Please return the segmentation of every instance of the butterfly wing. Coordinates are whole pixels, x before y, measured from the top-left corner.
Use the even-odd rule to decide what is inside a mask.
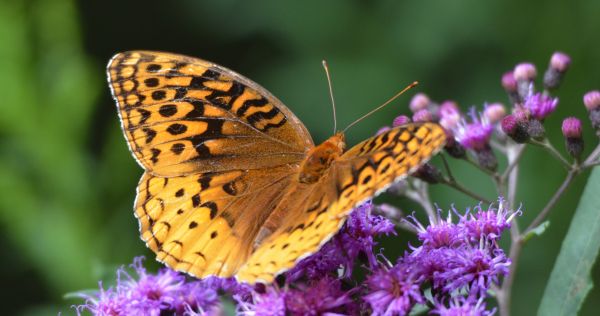
[[[264,220],[289,186],[292,175],[297,174],[298,165],[305,155],[306,150],[314,146],[310,136],[306,129],[290,110],[261,86],[226,68],[195,58],[159,52],[134,51],[117,54],[111,59],[107,69],[110,87],[116,101],[124,133],[134,157],[146,171],[139,183],[134,212],[139,221],[142,239],[157,254],[157,258],[173,268],[200,277],[210,275],[231,276],[249,255],[253,241]]]
[[[194,173],[224,171],[232,169],[255,169],[279,166],[300,161],[304,157],[306,150],[314,146],[310,134],[295,115],[265,89],[248,79],[228,69],[200,59],[166,53],[143,51],[132,51],[115,55],[109,63],[107,71],[111,90],[118,107],[123,130],[130,148],[140,165],[155,176],[180,176]]]
[[[289,186],[294,173],[290,168],[283,166],[269,169],[237,170],[181,176],[166,178],[154,176],[147,172],[143,175],[138,187],[138,195],[136,199],[135,214],[139,221],[141,236],[147,246],[157,254],[157,259],[175,270],[183,271],[200,278],[211,275],[232,276],[247,259],[253,246],[253,241],[263,223]]]
[[[252,283],[257,281],[271,282],[276,275],[292,267],[300,260],[316,251],[337,232],[352,209],[368,199],[372,198],[395,182],[405,177],[423,164],[444,146],[446,135],[439,125],[430,123],[401,126],[366,140],[351,148],[339,159],[334,162],[327,173],[314,185],[296,185],[294,197],[285,201],[286,205],[279,206],[287,209],[286,216],[282,219],[280,228],[263,241],[249,257],[247,262],[237,274],[238,279]]]

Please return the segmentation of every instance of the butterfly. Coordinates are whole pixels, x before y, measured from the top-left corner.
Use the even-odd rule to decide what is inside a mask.
[[[173,269],[201,278],[209,276],[235,277],[239,282],[253,283],[271,283],[277,275],[293,267],[297,262],[315,252],[341,228],[352,209],[376,195],[415,170],[443,147],[446,137],[443,129],[435,123],[413,123],[391,129],[345,150],[344,133],[338,133],[316,147],[308,131],[298,118],[280,101],[258,84],[226,68],[200,59],[168,53],[147,51],[131,51],[114,55],[107,67],[109,85],[117,105],[123,132],[133,156],[145,171],[139,182],[134,206],[142,240],[157,255],[157,259]]]

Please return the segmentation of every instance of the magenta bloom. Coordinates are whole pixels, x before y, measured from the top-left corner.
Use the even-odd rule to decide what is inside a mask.
[[[424,303],[424,298],[420,290],[420,284],[416,282],[413,275],[410,272],[403,264],[398,264],[388,270],[384,269],[380,269],[376,271],[367,279],[366,284],[370,292],[362,298],[369,304],[372,310],[372,315],[406,315],[416,303]]]
[[[136,275],[132,275],[124,268],[117,270],[117,283],[115,287],[105,290],[100,283],[100,291],[94,295],[81,294],[86,299],[86,303],[76,307],[77,313],[89,312],[95,315],[189,315],[193,314],[206,315],[219,312],[219,304],[218,290],[242,297],[250,297],[250,287],[236,283],[233,279],[222,279],[211,277],[202,280],[186,282],[185,276],[170,269],[161,269],[157,274],[149,274],[142,265],[143,257],[137,257],[130,266],[134,271]]]
[[[492,283],[498,283],[499,276],[508,274],[510,263],[510,259],[506,257],[502,251],[495,251],[490,247],[483,243],[478,247],[464,246],[456,249],[452,252],[447,253],[446,262],[448,268],[444,271],[434,275],[434,284],[444,289],[448,294],[460,289],[467,289],[472,292],[479,293],[483,296]]]
[[[466,238],[477,243],[484,238],[488,240],[494,241],[499,239],[502,232],[508,229],[512,220],[515,216],[520,214],[520,211],[514,212],[507,210],[504,206],[504,201],[500,198],[497,209],[490,205],[487,211],[483,211],[480,204],[475,207],[476,212],[474,214],[469,212],[461,217],[459,224]]]
[[[237,313],[239,315],[254,316],[262,315],[267,316],[286,316],[285,297],[285,292],[277,290],[271,287],[268,287],[265,292],[261,294],[254,292],[251,299],[249,300],[234,296],[234,298],[238,304]]]
[[[293,281],[305,276],[310,279],[317,279],[332,274],[337,275],[339,268],[344,268],[344,277],[349,277],[352,272],[355,260],[361,253],[366,256],[371,266],[375,266],[377,261],[373,252],[373,248],[376,244],[373,237],[385,234],[395,234],[394,224],[384,217],[370,214],[374,205],[369,201],[354,209],[345,224],[339,232],[315,254],[301,261],[286,274],[288,281]]]
[[[290,289],[285,297],[286,308],[291,315],[344,315],[357,308],[356,307],[349,293],[341,290],[341,283],[339,279],[326,277],[319,280],[314,281],[309,286],[296,289]]]
[[[545,118],[555,110],[558,104],[558,98],[553,98],[548,95],[541,93],[533,93],[533,87],[530,87],[530,92],[525,98],[523,106],[527,109],[532,117],[539,120],[543,120]]]
[[[448,306],[444,304],[443,300],[435,300],[435,308],[430,311],[430,315],[431,314],[442,316],[489,316],[494,315],[495,309],[490,311],[486,310],[486,306],[483,297],[478,300],[472,299],[472,297],[468,297],[458,296],[460,297],[455,297],[449,300],[449,304]]]
[[[457,141],[464,147],[469,149],[478,150],[486,148],[491,137],[494,127],[485,116],[479,116],[476,114],[474,109],[472,109],[470,114],[471,118],[471,122],[467,122],[466,120],[462,120],[454,130],[454,134]]]

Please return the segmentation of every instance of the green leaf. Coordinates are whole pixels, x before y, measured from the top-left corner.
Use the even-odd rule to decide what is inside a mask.
[[[539,236],[543,234],[546,231],[550,224],[550,222],[548,220],[543,222],[542,223],[530,231],[524,236],[523,237],[523,241],[525,242],[535,236]]]
[[[598,255],[600,247],[600,193],[600,168],[594,168],[586,186],[567,234],[564,240],[558,257],[545,290],[541,305],[538,310],[538,315],[576,315],[587,295],[593,286],[590,271]]]

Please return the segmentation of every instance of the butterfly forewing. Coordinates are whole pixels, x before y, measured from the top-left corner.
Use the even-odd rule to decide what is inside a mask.
[[[286,203],[290,208],[282,221],[281,228],[271,235],[251,256],[238,273],[239,279],[255,281],[271,282],[275,275],[294,266],[298,260],[318,250],[320,246],[332,237],[345,221],[348,214],[354,207],[373,197],[393,183],[405,177],[427,161],[434,154],[443,147],[446,137],[444,130],[437,124],[426,123],[422,124],[410,124],[392,129],[362,142],[350,149],[338,160],[334,162],[326,175],[316,184],[294,193],[296,198],[290,198]]]
[[[230,70],[199,59],[178,55],[153,52],[136,51],[118,54],[111,59],[108,68],[109,83],[118,106],[124,132],[132,152],[143,167],[154,175],[173,176],[202,172],[222,171],[232,169],[255,169],[283,165],[300,161],[307,149],[313,146],[310,136],[298,119],[278,100],[257,84]]]

